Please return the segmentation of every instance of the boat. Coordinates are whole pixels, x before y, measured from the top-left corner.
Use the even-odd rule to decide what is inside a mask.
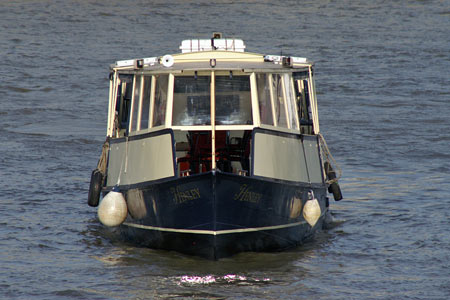
[[[314,63],[303,57],[249,53],[242,39],[223,38],[220,33],[214,33],[211,39],[190,39],[182,41],[179,53],[160,56],[117,61],[110,66],[110,84],[106,140],[96,169],[92,172],[88,200],[89,206],[98,207],[99,220],[107,226],[117,227],[122,236],[132,243],[156,249],[170,250],[215,260],[248,251],[279,251],[300,245],[322,227],[329,210],[328,193],[332,193],[335,200],[343,199],[338,183],[340,171],[330,152],[320,131],[314,76]]]

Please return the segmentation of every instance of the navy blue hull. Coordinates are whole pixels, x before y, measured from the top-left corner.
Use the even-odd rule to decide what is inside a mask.
[[[274,181],[261,178],[249,177],[219,172],[208,172],[197,175],[169,180],[164,182],[144,184],[137,186],[121,187],[127,201],[129,212],[126,222],[121,227],[121,231],[128,240],[151,248],[171,250],[212,259],[218,259],[245,251],[278,251],[301,244],[303,240],[312,235],[316,229],[321,227],[327,208],[326,185],[298,184]],[[311,227],[303,218],[302,209],[307,199],[307,193],[312,189],[321,206],[321,217],[315,226]]]

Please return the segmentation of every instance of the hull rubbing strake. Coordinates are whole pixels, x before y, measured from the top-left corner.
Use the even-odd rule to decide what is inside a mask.
[[[167,228],[150,226],[125,222],[123,225],[136,228],[150,230],[160,231],[164,232],[183,233],[193,234],[210,235],[215,235],[213,236],[219,235],[240,233],[244,233],[261,231],[274,230],[288,228],[308,224],[304,221],[300,221],[302,222],[298,222],[292,223],[279,225],[251,228],[247,228],[224,230],[215,231],[211,230],[205,230],[185,229]],[[322,218],[325,214],[323,212],[320,217]]]

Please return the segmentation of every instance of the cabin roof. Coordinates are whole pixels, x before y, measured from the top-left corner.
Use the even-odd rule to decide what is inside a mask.
[[[117,61],[115,64],[111,65],[111,69],[127,71],[146,71],[158,73],[175,72],[179,71],[224,70],[233,70],[271,72],[292,72],[292,69],[307,69],[314,64],[305,58],[295,57],[266,55],[239,51],[233,51],[213,50],[211,51],[200,51],[146,58]]]

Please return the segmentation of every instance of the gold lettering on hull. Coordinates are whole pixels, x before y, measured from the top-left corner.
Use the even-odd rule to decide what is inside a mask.
[[[195,200],[196,199],[200,199],[200,193],[199,188],[196,188],[183,191],[178,188],[180,187],[174,187],[170,188],[170,190],[173,195],[173,199],[175,204],[180,204]]]
[[[240,187],[240,191],[234,195],[234,200],[245,202],[248,202],[258,204],[260,203],[263,194],[251,191],[251,187],[246,184],[245,184]]]

